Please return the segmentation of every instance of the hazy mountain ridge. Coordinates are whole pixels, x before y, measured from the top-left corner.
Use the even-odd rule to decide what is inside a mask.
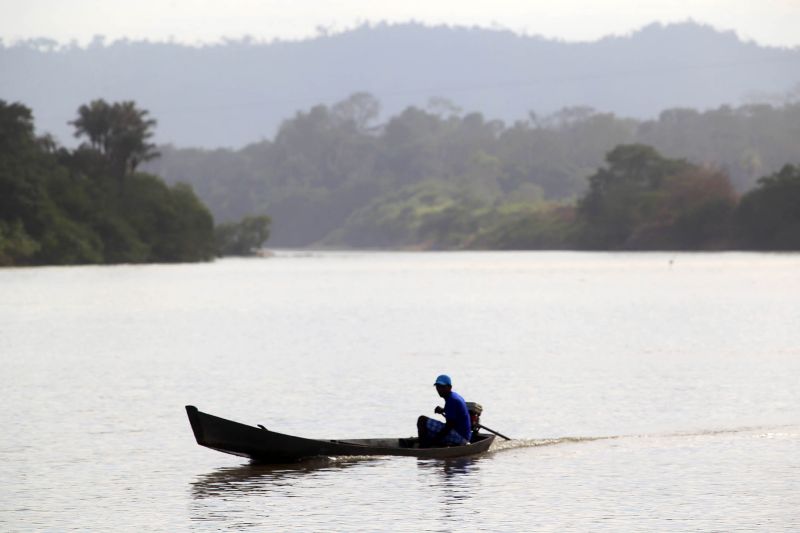
[[[131,98],[158,118],[157,141],[184,146],[239,146],[273,136],[280,122],[320,102],[331,104],[356,91],[369,91],[382,103],[384,119],[411,105],[424,106],[431,97],[446,97],[464,109],[509,122],[526,117],[530,110],[544,115],[566,106],[586,105],[623,116],[654,117],[663,109],[679,107],[705,108],[741,103],[751,94],[787,93],[800,83],[800,50],[763,47],[739,40],[735,34],[692,23],[664,26],[652,25],[626,37],[611,37],[589,43],[570,43],[518,35],[508,31],[423,26],[414,24],[365,26],[349,32],[298,42],[255,43],[244,41],[201,47],[162,43],[120,41],[86,47],[41,47],[32,42],[0,47],[0,98],[32,106],[40,130],[53,133],[61,142],[71,142],[71,127],[67,125],[78,106],[98,97],[113,101]]]

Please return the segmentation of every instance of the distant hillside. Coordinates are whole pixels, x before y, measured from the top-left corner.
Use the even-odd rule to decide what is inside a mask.
[[[238,150],[161,147],[162,156],[143,166],[169,183],[188,182],[220,221],[233,221],[248,215],[267,214],[273,219],[271,246],[341,245],[356,246],[489,246],[501,243],[529,246],[560,246],[577,241],[566,235],[561,208],[572,205],[591,188],[587,178],[607,161],[607,155],[619,145],[640,145],[663,155],[651,159],[660,165],[663,159],[687,160],[697,171],[674,182],[675,189],[651,191],[653,201],[664,192],[671,200],[662,206],[671,214],[673,200],[687,208],[711,190],[725,213],[735,195],[758,186],[758,178],[780,171],[787,164],[800,164],[800,145],[797,141],[800,122],[800,102],[777,107],[768,105],[724,106],[703,113],[686,108],[664,110],[656,120],[624,119],[582,108],[569,108],[552,115],[506,125],[477,113],[439,114],[411,107],[389,118],[382,128],[364,127],[378,102],[363,92],[331,107],[318,105],[284,122],[274,139],[252,144]],[[487,233],[530,213],[548,211],[553,215],[535,221],[542,231],[515,227]],[[640,207],[658,212],[657,205],[641,202]],[[620,207],[630,207],[624,196],[616,197]],[[728,242],[714,230],[715,242]]]
[[[365,26],[350,32],[299,42],[252,43],[245,41],[197,48],[176,44],[120,41],[106,46],[99,42],[87,48],[55,46],[42,41],[0,47],[0,98],[32,106],[40,132],[50,131],[62,142],[72,142],[70,121],[80,105],[98,97],[113,101],[132,99],[159,119],[157,142],[182,146],[239,147],[274,135],[280,122],[318,103],[332,104],[359,90],[371,93],[382,103],[384,120],[411,105],[425,106],[431,97],[445,97],[466,110],[482,112],[486,117],[512,121],[526,117],[530,111],[545,115],[567,106],[584,106],[635,118],[653,118],[663,109],[681,107],[707,109],[726,104],[739,105],[755,94],[785,94],[800,85],[800,49],[768,48],[740,41],[734,34],[691,23],[665,26],[651,25],[628,37],[611,37],[592,43],[568,43],[516,35],[507,31],[421,26],[416,24]]]

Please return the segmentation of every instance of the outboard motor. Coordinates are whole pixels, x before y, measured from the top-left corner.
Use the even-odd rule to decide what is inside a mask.
[[[482,413],[483,408],[479,403],[473,402],[466,402],[467,409],[470,416],[471,425],[472,429],[472,441],[474,441],[477,435],[480,428],[480,417]]]

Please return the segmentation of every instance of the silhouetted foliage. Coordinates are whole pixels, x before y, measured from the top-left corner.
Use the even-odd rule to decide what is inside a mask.
[[[88,148],[99,153],[107,164],[108,170],[122,182],[127,174],[133,173],[142,162],[150,160],[158,156],[155,145],[147,141],[153,136],[152,128],[156,125],[156,120],[147,118],[148,112],[137,108],[134,102],[127,101],[110,104],[103,100],[93,100],[90,104],[80,106],[77,119],[71,122],[75,127],[75,137],[88,137],[89,141]],[[82,148],[87,149],[86,144]]]
[[[759,180],[759,187],[743,196],[736,212],[737,243],[741,248],[759,250],[800,250],[800,166],[786,165],[778,172]]]
[[[269,237],[270,219],[267,215],[246,217],[238,223],[229,223],[221,224],[215,228],[216,253],[221,256],[246,256],[253,255]]]
[[[622,145],[609,152],[606,158],[608,164],[589,177],[590,189],[579,204],[579,220],[583,225],[581,245],[595,249],[692,249],[724,246],[729,218],[735,205],[735,195],[727,177],[720,173],[691,165],[683,160],[666,159],[651,147],[642,145]]]
[[[154,155],[144,140],[152,121],[141,120],[147,112],[137,110],[132,103],[106,105],[94,101],[94,112],[83,113],[82,118],[102,120],[106,110],[116,110],[128,117],[135,126],[128,130],[78,120],[79,128],[85,128],[91,144],[71,152],[59,147],[48,137],[35,137],[31,110],[19,104],[8,104],[0,99],[0,265],[24,265],[136,262],[167,262],[209,260],[214,255],[213,218],[188,185],[180,184],[170,187],[154,175],[132,172],[139,160]],[[119,176],[112,172],[116,161],[124,161],[126,186],[122,195],[118,185]]]
[[[152,175],[133,172],[138,160],[152,155],[151,147],[129,159],[122,189],[109,161],[119,161],[101,119],[109,109],[125,109],[139,118],[146,134],[152,125],[135,106],[92,102],[82,118],[97,118],[101,125],[75,121],[90,140],[72,152],[34,135],[30,110],[17,104],[3,105],[0,120],[0,261],[4,264],[171,261],[198,260],[221,254],[250,254],[270,235],[274,246],[310,245],[442,249],[464,248],[645,250],[660,249],[795,249],[795,166],[766,178],[740,204],[726,172],[705,161],[670,157],[635,139],[687,122],[698,125],[721,118],[723,124],[759,124],[758,135],[770,136],[762,122],[799,116],[800,106],[787,104],[780,113],[768,106],[722,109],[704,114],[677,110],[646,126],[583,108],[569,108],[550,117],[532,116],[509,127],[475,113],[465,114],[440,102],[428,110],[411,107],[381,126],[371,126],[378,102],[363,93],[329,107],[320,104],[284,123],[275,138],[237,150],[179,150],[164,146],[165,160],[148,165],[178,182],[171,188]],[[193,183],[226,223],[213,235],[213,218],[185,182]],[[764,151],[743,151],[751,172],[764,167]],[[608,143],[604,161],[592,164]],[[267,212],[271,219],[246,216]],[[788,142],[780,150],[798,150]]]

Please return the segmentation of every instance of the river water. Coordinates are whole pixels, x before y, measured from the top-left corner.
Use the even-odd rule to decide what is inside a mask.
[[[0,269],[0,348],[3,429],[0,447],[0,531],[51,530],[498,531],[800,531],[800,256],[773,254],[404,253],[281,253],[266,259],[227,259],[208,264]],[[458,393],[483,404],[485,425],[513,437],[479,458],[455,461],[379,458],[320,460],[282,467],[250,466],[246,460],[196,446],[183,408],[187,403],[217,415],[287,433],[324,438],[411,436],[418,414],[431,415],[440,401],[431,385],[439,373],[450,373]]]

